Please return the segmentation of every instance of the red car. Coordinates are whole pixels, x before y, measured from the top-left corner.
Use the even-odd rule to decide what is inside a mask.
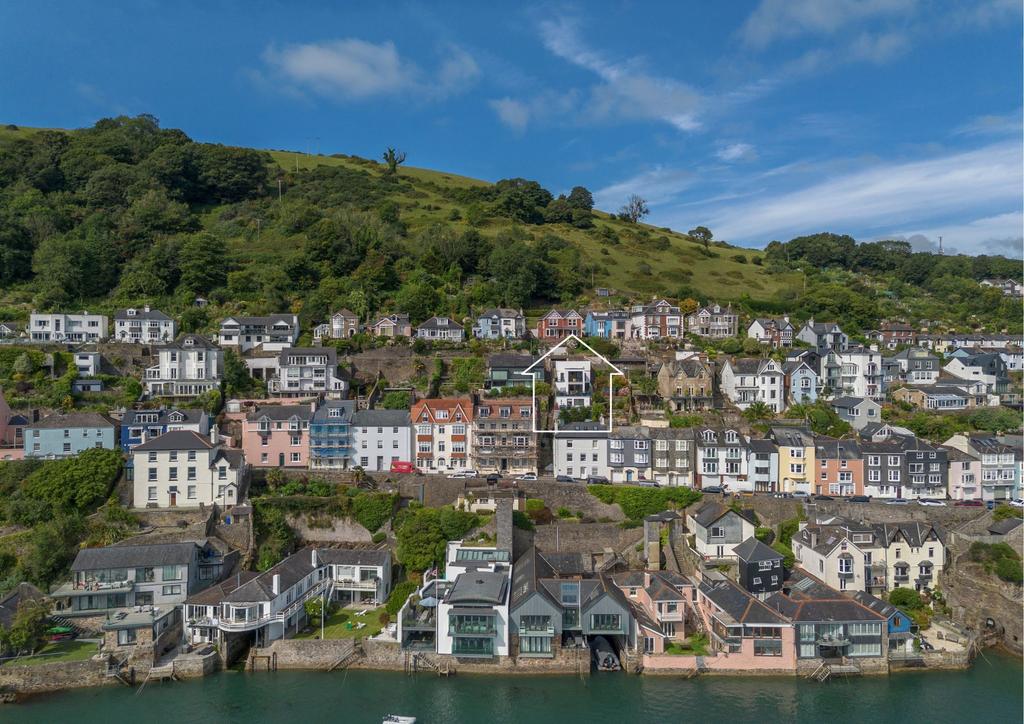
[[[419,472],[416,468],[413,463],[402,461],[395,461],[391,463],[390,470],[391,473],[415,473]]]
[[[959,500],[954,502],[954,507],[984,507],[983,501],[979,500]]]

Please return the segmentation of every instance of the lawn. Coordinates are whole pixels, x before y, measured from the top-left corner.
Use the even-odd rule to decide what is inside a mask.
[[[692,656],[703,656],[708,654],[708,641],[707,637],[700,634],[696,634],[683,643],[672,642],[665,646],[665,654],[671,655]]]
[[[34,655],[7,661],[7,665],[30,666],[58,662],[65,662],[86,660],[98,652],[98,644],[94,641],[69,640],[71,641],[51,642],[46,644]]]
[[[385,610],[384,606],[369,610],[363,615],[356,615],[360,609],[348,607],[335,610],[328,615],[324,623],[324,639],[365,638],[373,636],[379,633],[383,627],[379,620],[380,614]],[[294,638],[305,639],[320,638],[320,620],[310,621],[310,630],[301,632]],[[360,623],[366,624],[363,628],[355,628]]]

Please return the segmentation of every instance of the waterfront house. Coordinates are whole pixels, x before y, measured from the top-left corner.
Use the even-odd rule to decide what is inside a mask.
[[[448,317],[442,317],[434,316],[420,324],[416,330],[416,338],[434,341],[460,342],[464,340],[465,334],[463,327]]]
[[[359,604],[376,607],[382,605],[387,599],[391,591],[392,571],[391,553],[389,549],[336,548],[335,547],[316,549],[317,557],[321,565],[327,566],[327,573],[331,583],[332,599],[343,605]]]
[[[487,309],[479,315],[471,333],[477,338],[488,340],[513,339],[523,339],[526,334],[526,320],[521,310],[501,308]]]
[[[776,349],[792,346],[795,330],[788,317],[784,317],[780,319],[766,318],[755,318],[747,328],[747,337],[755,339],[762,344],[766,344]]]
[[[223,374],[223,351],[199,335],[187,334],[172,343],[162,346],[157,349],[158,364],[145,370],[145,390],[152,397],[196,397],[218,388]]]
[[[247,466],[242,451],[220,445],[215,429],[210,439],[191,430],[176,430],[153,438],[134,447],[131,451],[134,507],[141,508],[201,507],[216,504],[224,508],[238,503],[242,498],[247,477]]]
[[[651,442],[652,451],[651,466],[654,481],[663,486],[694,486],[694,465],[696,448],[693,428],[647,427],[647,434]]]
[[[985,382],[980,381],[945,380],[933,385],[910,387],[903,387],[891,393],[894,400],[907,403],[919,408],[939,412],[959,411],[988,405],[988,398]]]
[[[210,417],[203,409],[177,408],[127,410],[121,420],[120,429],[120,448],[128,454],[134,447],[169,431],[182,430],[192,431],[204,437],[208,435],[210,430]]]
[[[816,436],[815,456],[817,471],[812,492],[816,494],[847,497],[864,494],[864,461],[858,441],[854,439],[837,439],[824,436]]]
[[[32,341],[39,342],[77,343],[84,342],[98,342],[108,337],[108,320],[106,316],[83,311],[79,313],[44,313],[32,312],[30,316],[29,329],[29,336]]]
[[[184,639],[187,644],[194,645],[217,642],[218,631],[215,627],[196,625],[201,621],[211,621],[219,618],[221,603],[231,592],[257,577],[261,573],[254,571],[238,571],[224,580],[189,596],[182,607],[183,616]]]
[[[568,310],[552,309],[539,320],[536,335],[539,340],[545,343],[555,344],[574,334],[578,336],[582,335],[584,318],[574,310]]]
[[[358,463],[354,461],[355,431],[353,427],[353,418],[356,407],[355,401],[345,400],[327,400],[316,406],[309,423],[309,465],[311,469],[346,469]],[[363,441],[368,441],[369,436],[365,436]]]
[[[257,408],[246,416],[242,423],[242,447],[247,461],[254,467],[306,468],[309,464],[309,427],[317,405],[313,402],[299,405],[268,405]]]
[[[898,653],[913,654],[916,637],[912,631],[913,621],[907,614],[895,606],[869,593],[857,591],[849,595],[860,604],[886,617],[886,629],[888,641],[888,651],[892,654]]]
[[[804,325],[796,335],[796,339],[805,342],[813,348],[820,354],[825,354],[828,350],[844,351],[849,345],[849,338],[836,323],[820,323],[811,318]]]
[[[172,318],[160,311],[152,309],[147,305],[142,308],[129,308],[117,311],[114,317],[114,339],[120,342],[138,344],[149,344],[166,343],[174,340],[177,335],[177,324]]]
[[[557,656],[562,646],[564,611],[560,593],[560,584],[555,569],[535,546],[531,547],[516,560],[512,580],[512,596],[510,602],[510,645],[513,656],[529,658],[552,658]],[[575,594],[578,585],[575,580],[567,580]]]
[[[626,339],[631,314],[625,310],[592,310],[587,312],[584,322],[584,335],[608,339]]]
[[[223,319],[220,324],[218,339],[221,346],[236,348],[240,354],[259,347],[263,352],[278,352],[295,344],[299,338],[300,330],[298,316],[294,314],[273,314],[259,317],[236,316]]]
[[[499,390],[507,386],[531,388],[534,374],[538,374],[537,381],[543,381],[544,366],[538,366],[530,373],[524,372],[538,361],[536,357],[527,354],[505,353],[497,353],[487,356],[487,366],[484,386],[486,390]]]
[[[468,397],[461,398],[427,399],[417,401],[411,409],[410,416],[415,429],[416,467],[427,472],[448,472],[469,468],[471,451],[470,439],[474,413],[473,401]]]
[[[736,559],[735,547],[754,535],[756,524],[751,511],[742,510],[738,511],[732,508],[716,502],[707,502],[693,512],[687,512],[687,527],[694,535],[696,552],[707,559]]]
[[[519,474],[537,471],[538,440],[537,435],[533,430],[533,407],[534,401],[532,397],[516,398],[482,398],[476,406],[472,426],[472,461],[477,470],[489,472],[499,472],[505,474]]]
[[[354,412],[351,416],[351,424],[354,452],[354,462],[367,472],[389,472],[393,463],[399,462],[410,463],[414,460],[413,447],[413,434],[410,415],[406,410],[373,409]],[[313,450],[315,455],[317,434],[316,430],[317,420],[315,415],[313,434]]]
[[[632,636],[638,649],[646,656],[664,655],[669,644],[683,642],[688,636],[686,616],[687,606],[695,598],[695,584],[687,577],[671,571],[632,570],[613,574],[612,579],[630,604],[634,628]]]
[[[887,620],[884,615],[833,589],[811,576],[796,572],[783,590],[772,595],[765,602],[797,627],[796,646],[799,671],[816,669],[821,663],[839,659],[862,670],[882,665],[887,652]],[[807,662],[802,668],[799,662]]]
[[[80,549],[71,566],[72,579],[50,592],[55,614],[63,616],[98,616],[120,609],[125,610],[143,606],[158,606],[162,608],[172,608],[184,602],[187,596],[217,580],[223,572],[223,555],[209,543],[204,541],[172,543],[114,545]]]
[[[392,338],[399,337],[411,337],[413,333],[409,316],[406,314],[390,314],[380,317],[368,326],[367,330],[372,335],[376,337]]]
[[[768,436],[778,445],[779,455],[779,473],[781,490],[785,492],[810,492],[814,481],[815,472],[815,438],[809,429],[800,427],[773,425]]]
[[[610,474],[608,463],[608,434],[607,425],[594,421],[582,421],[560,426],[554,434],[553,447],[553,466],[555,475],[581,479],[593,476],[608,478]]]
[[[679,307],[662,298],[647,304],[633,306],[630,313],[629,330],[629,336],[636,339],[650,340],[668,338],[678,338],[683,335],[684,327],[683,318]]]
[[[696,458],[695,463],[696,487],[720,486],[728,489],[738,490],[745,487],[748,474],[748,442],[736,429],[727,428],[723,429],[707,427],[695,428]]]
[[[742,358],[738,359],[727,359],[722,366],[720,376],[720,390],[739,410],[745,410],[756,402],[762,402],[775,414],[781,413],[785,406],[785,377],[781,365],[772,358]]]
[[[738,582],[747,592],[760,597],[782,589],[785,576],[783,561],[783,555],[754,537],[750,537],[732,549],[738,562]]]
[[[739,481],[736,486],[738,491],[769,492],[777,492],[779,488],[779,449],[775,442],[769,439],[751,439],[748,444],[747,479]]]
[[[63,414],[54,414],[25,426],[23,434],[24,457],[53,459],[74,456],[85,450],[95,448],[117,449],[117,424],[103,414],[87,412],[74,412]]]
[[[840,590],[882,592],[889,588],[888,568],[886,564],[884,547],[880,543],[872,526],[841,518],[826,518],[821,522],[802,522],[799,531],[792,537],[791,546],[798,566],[832,587]]]
[[[944,529],[933,524],[915,521],[903,521],[890,523],[880,523],[872,525],[877,540],[884,550],[887,569],[887,579],[889,587],[911,587],[918,591],[935,587],[945,564],[946,535]]]
[[[328,322],[317,326],[314,330],[313,335],[314,341],[319,341],[325,338],[336,339],[346,339],[360,333],[360,323],[359,316],[345,308],[333,313]]]
[[[881,420],[881,405],[870,398],[842,396],[829,401],[829,405],[840,419],[850,424],[854,430],[860,430],[870,423],[875,423]]]
[[[694,356],[681,360],[672,360],[662,364],[657,373],[658,395],[676,412],[709,409],[713,406],[713,383],[714,377],[712,367],[707,360]]]
[[[724,339],[738,336],[738,316],[731,306],[722,307],[719,303],[700,308],[688,316],[686,322],[687,332],[700,337],[712,339]]]
[[[608,464],[611,482],[623,482],[627,483],[651,479],[652,464],[651,457],[651,441],[648,428],[639,426],[618,426],[608,435]]]

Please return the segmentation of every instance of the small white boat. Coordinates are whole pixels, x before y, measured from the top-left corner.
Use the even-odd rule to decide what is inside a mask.
[[[416,724],[416,717],[412,716],[405,716],[390,714],[384,716],[382,724]]]

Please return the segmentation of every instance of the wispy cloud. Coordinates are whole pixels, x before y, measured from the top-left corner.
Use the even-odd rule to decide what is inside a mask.
[[[642,172],[624,180],[605,187],[595,192],[595,205],[604,209],[617,209],[632,193],[642,197],[652,205],[661,204],[677,198],[683,192],[697,182],[697,174],[688,170],[658,166]]]
[[[866,232],[882,233],[900,229],[909,234],[931,229],[949,215],[1001,218],[1019,212],[1021,205],[1020,189],[1024,183],[1024,159],[1019,143],[996,143],[979,149],[919,161],[879,164],[808,187],[735,205],[725,205],[709,211],[709,224],[721,238],[758,242],[828,229],[862,229]],[[981,249],[993,230],[985,225],[962,228],[964,239],[954,239],[951,232],[949,241],[965,248]]]
[[[517,132],[522,133],[526,128],[530,120],[530,110],[524,102],[508,97],[499,99],[493,99],[488,102],[490,106],[502,123]]]
[[[954,130],[952,134],[963,136],[1020,136],[1024,127],[1024,109],[1018,109],[1014,113],[1003,115],[993,114],[978,116],[971,119]]]
[[[937,249],[937,238],[942,235],[944,250],[948,253],[961,249],[969,253],[1002,254],[1019,259],[1024,253],[1024,213],[1017,211],[987,216],[965,222],[929,226],[929,227],[899,230],[885,235],[885,238],[905,238],[917,242],[915,248],[933,250]]]
[[[393,42],[374,43],[356,38],[345,38],[326,42],[287,45],[282,47],[270,46],[262,53],[267,75],[284,85],[286,91],[308,92],[334,100],[361,100],[373,97],[408,93],[420,98],[442,98],[462,91],[479,77],[480,71],[472,56],[457,46],[449,45],[442,48],[438,66],[428,71],[401,56]],[[266,80],[266,75],[261,73],[257,76]]]
[[[747,143],[738,142],[729,144],[720,148],[716,153],[717,158],[726,162],[734,162],[739,161],[752,160],[757,157],[756,151],[752,145]]]
[[[830,36],[842,29],[874,18],[901,15],[914,9],[917,0],[763,0],[740,28],[740,36],[744,44],[755,49],[762,49],[777,41],[807,35]]]

